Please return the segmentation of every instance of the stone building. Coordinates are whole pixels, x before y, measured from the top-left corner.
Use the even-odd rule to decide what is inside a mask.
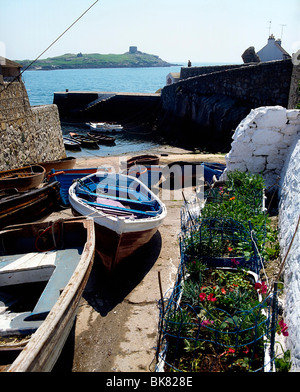
[[[173,72],[169,73],[166,77],[166,85],[170,85],[180,80],[180,72]]]
[[[271,34],[268,39],[268,41],[267,45],[263,47],[260,51],[256,52],[262,62],[278,60],[283,60],[291,58],[291,57],[285,50],[281,45],[281,40],[279,39],[276,40],[273,34]]]

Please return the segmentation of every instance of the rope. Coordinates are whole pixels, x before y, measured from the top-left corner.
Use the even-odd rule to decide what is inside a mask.
[[[90,10],[99,0],[97,0],[87,9],[62,33],[41,53],[38,57],[34,60],[22,71],[16,76],[14,78],[8,85],[3,88],[0,92],[1,93],[4,91],[16,80],[31,66],[48,50],[68,31],[70,29]]]

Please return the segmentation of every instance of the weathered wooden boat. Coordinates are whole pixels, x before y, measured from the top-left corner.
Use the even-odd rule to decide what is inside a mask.
[[[86,135],[79,134],[75,132],[69,132],[70,137],[76,141],[78,141],[81,143],[82,147],[86,148],[95,149],[99,149],[98,143],[97,142]]]
[[[145,154],[143,155],[135,156],[128,159],[127,162],[127,168],[130,168],[131,166],[138,165],[148,165],[146,166],[153,165],[159,165],[160,158],[156,155],[149,155]]]
[[[39,165],[45,168],[47,174],[51,169],[59,170],[70,169],[71,169],[75,166],[76,162],[76,158],[74,157],[68,157],[60,159],[51,161],[40,162],[36,164]]]
[[[69,169],[61,171],[62,170],[51,170],[47,177],[49,183],[55,182],[59,182],[60,186],[60,198],[61,202],[64,207],[70,206],[69,199],[69,189],[72,184],[75,180],[79,179],[93,173],[97,173],[97,168],[84,168],[80,169]]]
[[[100,130],[104,132],[110,132],[115,133],[124,131],[123,130],[123,126],[119,124],[115,124],[106,122],[89,122],[90,130]]]
[[[63,136],[63,140],[65,149],[66,149],[74,151],[81,151],[81,144],[80,142],[70,138],[66,136]]]
[[[0,191],[0,228],[5,226],[19,223],[32,222],[41,218],[54,211],[59,206],[60,200],[60,186],[59,182],[55,181],[50,184],[44,183],[38,188],[20,192],[16,189],[11,188],[11,189]]]
[[[0,189],[4,189],[15,188],[19,191],[23,191],[37,187],[41,184],[44,179],[46,171],[42,166],[36,165],[29,165],[23,167],[10,170],[2,171],[0,173]]]
[[[105,267],[110,271],[113,270],[120,261],[129,256],[140,247],[149,241],[158,229],[167,213],[166,207],[153,192],[148,189],[143,183],[136,178],[127,175],[98,172],[81,179],[72,184],[69,190],[69,199],[74,214],[92,216],[95,222],[96,238],[96,250],[99,254]]]
[[[90,274],[93,262],[95,247],[95,234],[93,220],[89,218],[72,219],[48,222],[9,226],[0,232],[0,303],[1,307],[0,318],[0,356],[1,370],[9,372],[22,372],[51,371],[57,360],[73,325],[77,311],[78,305]]]
[[[97,141],[98,144],[110,145],[114,145],[115,143],[115,138],[111,136],[106,135],[100,132],[95,131],[91,131],[86,134],[90,137],[90,138],[96,141]]]

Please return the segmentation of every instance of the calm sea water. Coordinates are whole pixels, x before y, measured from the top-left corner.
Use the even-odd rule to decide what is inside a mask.
[[[181,66],[150,68],[125,68],[91,69],[58,70],[44,71],[24,71],[23,78],[31,105],[41,105],[53,103],[54,92],[64,91],[67,89],[70,91],[87,91],[120,92],[155,93],[158,90],[166,85],[166,76],[171,72],[180,72]],[[105,146],[101,145],[99,150],[92,150],[84,149],[80,152],[67,152],[67,156],[101,156],[127,154],[135,154],[148,149],[159,146],[149,140],[142,139],[132,133],[124,132],[116,137],[116,146]],[[79,127],[62,124],[62,130],[63,134],[67,134],[71,131],[81,133],[86,133],[89,128],[85,126]],[[196,65],[212,65],[210,64],[193,64]]]

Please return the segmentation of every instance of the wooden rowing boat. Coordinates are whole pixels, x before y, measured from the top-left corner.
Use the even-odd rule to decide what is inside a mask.
[[[45,168],[47,174],[51,169],[52,169],[56,170],[73,169],[76,163],[76,158],[74,157],[67,157],[61,159],[50,161],[40,162],[36,164],[39,165]]]
[[[114,145],[115,143],[115,138],[111,136],[109,136],[99,132],[92,131],[87,133],[87,135],[92,139],[96,141],[97,141],[98,144],[110,145]]]
[[[13,188],[0,191],[0,229],[5,226],[19,223],[32,222],[39,219],[52,212],[58,207],[60,200],[60,183],[56,181],[50,184],[44,183],[38,188],[20,192]]]
[[[82,146],[83,147],[93,149],[99,149],[98,143],[97,142],[86,135],[79,134],[74,132],[69,132],[70,137],[76,141],[80,142]]]
[[[66,136],[63,136],[63,140],[65,149],[75,151],[81,151],[81,144],[80,142]]]
[[[158,157],[160,156],[154,155],[145,154],[143,155],[135,156],[128,159],[127,162],[127,168],[130,168],[131,166],[138,165],[147,165],[145,166],[154,165],[159,165],[160,158]]]
[[[51,170],[47,177],[47,181],[50,183],[55,182],[59,182],[60,186],[60,201],[64,207],[70,206],[69,199],[69,189],[73,182],[76,180],[96,172],[98,168],[83,168],[79,169],[69,169],[61,171],[62,170]]]
[[[0,173],[0,189],[4,189],[15,188],[19,191],[23,191],[37,187],[41,184],[44,179],[46,171],[42,166],[38,165],[29,165],[23,167],[10,170],[2,171]]]
[[[157,196],[140,181],[136,178],[121,174],[117,174],[98,172],[81,179],[73,183],[69,190],[69,199],[74,214],[85,215],[92,216],[95,222],[96,236],[96,250],[99,254],[105,267],[110,271],[114,269],[120,261],[129,256],[140,247],[149,241],[158,229],[167,213],[165,205],[161,202]]]
[[[78,219],[74,218],[66,220],[11,226],[0,232],[0,303],[2,308],[0,314],[0,356],[1,370],[11,372],[32,372],[51,371],[58,358],[73,325],[80,300],[90,274],[93,262],[95,246],[95,236],[93,219]]]

